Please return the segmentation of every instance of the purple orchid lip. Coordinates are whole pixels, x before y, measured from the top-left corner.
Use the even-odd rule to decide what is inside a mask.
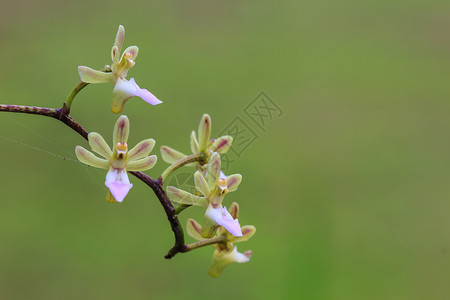
[[[228,210],[220,205],[214,208],[210,205],[205,213],[205,217],[209,218],[217,224],[222,226],[231,234],[236,237],[243,236],[240,225],[238,219],[233,219]]]
[[[119,180],[114,181],[116,182],[107,182],[106,180],[105,184],[109,189],[111,193],[117,202],[122,202],[128,193],[131,188],[132,188],[133,184],[127,184],[123,183]]]
[[[111,193],[117,202],[122,202],[126,196],[133,185],[130,183],[127,175],[124,171],[120,171],[120,173],[116,170],[112,170],[107,173],[105,184],[109,189]]]

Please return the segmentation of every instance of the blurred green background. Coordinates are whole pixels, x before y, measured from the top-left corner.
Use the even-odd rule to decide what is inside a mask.
[[[86,167],[75,160],[74,146],[88,144],[75,133],[55,120],[31,115],[0,113],[0,191],[0,299],[450,299],[450,117],[450,3],[446,1],[205,1],[55,1],[0,1],[0,103],[58,107],[79,79],[76,67],[82,65],[98,68],[110,63],[110,50],[119,23],[126,28],[125,45],[139,45],[140,53],[129,75],[165,102],[154,108],[136,97],[128,101],[124,112],[131,119],[130,145],[152,136],[157,142],[156,155],[164,144],[188,153],[190,131],[197,128],[201,115],[207,111],[213,119],[213,136],[217,136],[238,116],[259,136],[227,169],[227,173],[242,173],[244,180],[238,191],[227,196],[226,202],[238,201],[241,207],[240,224],[255,224],[258,233],[249,241],[238,245],[239,251],[254,250],[250,263],[229,265],[217,280],[207,276],[213,248],[204,248],[166,260],[162,257],[174,242],[170,227],[156,197],[140,182],[132,178],[134,186],[122,206],[105,203],[104,171]],[[109,110],[112,85],[89,85],[76,100],[71,114],[89,131],[97,131],[110,141],[116,117]],[[243,111],[262,90],[284,111],[282,115],[267,121],[263,131]],[[204,211],[193,207],[181,215],[183,225],[188,216],[200,220]],[[148,174],[157,178],[167,165],[161,160]]]

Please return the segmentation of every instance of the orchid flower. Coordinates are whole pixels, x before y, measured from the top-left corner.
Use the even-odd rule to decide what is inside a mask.
[[[135,65],[135,60],[138,53],[138,46],[131,46],[125,49],[122,55],[119,55],[123,45],[124,36],[125,32],[124,27],[120,24],[114,44],[111,51],[112,61],[111,68],[111,72],[104,72],[92,69],[85,66],[79,66],[78,69],[81,80],[87,83],[113,83],[115,86],[113,90],[111,109],[113,113],[121,113],[127,100],[134,96],[138,96],[150,104],[155,105],[162,103],[162,102],[146,89],[141,89],[132,77],[129,81],[126,79],[128,71]]]
[[[211,157],[206,170],[206,178],[199,169],[194,175],[194,179],[195,187],[202,196],[197,196],[185,191],[172,186],[167,187],[167,194],[172,201],[183,204],[202,206],[207,208],[204,217],[202,236],[206,238],[212,237],[215,233],[219,226],[223,226],[230,233],[235,236],[242,236],[239,223],[237,219],[233,219],[228,212],[222,205],[222,201],[227,193],[235,191],[238,187],[242,179],[241,174],[234,174],[220,179],[221,162],[219,153],[214,152]]]
[[[245,226],[241,227],[242,235],[241,237],[235,237],[221,227],[218,231],[218,236],[225,236],[225,242],[215,244],[215,249],[209,271],[209,275],[213,277],[219,276],[220,274],[227,265],[233,262],[242,263],[248,262],[251,258],[252,252],[248,251],[241,253],[237,251],[237,247],[232,244],[234,243],[246,241],[252,237],[256,233],[256,228],[250,224]],[[203,240],[202,233],[203,230],[201,225],[192,219],[188,219],[186,229],[188,235],[197,240]],[[239,207],[237,203],[233,202],[228,212],[233,219],[237,219],[239,211]]]
[[[148,156],[155,144],[155,140],[151,139],[147,139],[138,143],[135,147],[128,151],[128,147],[127,142],[129,134],[130,124],[128,118],[123,114],[116,122],[113,133],[113,151],[108,145],[100,134],[92,131],[88,136],[88,140],[92,150],[104,158],[98,157],[91,152],[80,146],[76,146],[75,151],[77,157],[80,162],[91,166],[108,170],[105,183],[108,189],[106,200],[112,203],[122,202],[125,197],[133,186],[130,182],[127,175],[126,171],[143,171],[151,169],[156,163],[157,159],[156,155]]]
[[[233,139],[232,137],[228,135],[219,137],[219,138],[210,140],[211,130],[211,119],[208,114],[204,114],[200,122],[198,130],[198,141],[195,131],[192,131],[191,135],[190,144],[191,150],[193,154],[205,153],[208,158],[214,152],[221,154],[223,154],[227,152],[231,146]],[[161,149],[162,158],[165,162],[170,163],[174,163],[187,156],[180,152],[167,146],[162,146]],[[202,166],[197,162],[197,168],[202,170]],[[192,166],[195,166],[195,164],[188,164]]]

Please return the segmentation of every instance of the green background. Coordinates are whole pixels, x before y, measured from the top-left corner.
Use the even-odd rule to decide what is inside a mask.
[[[154,152],[159,155],[159,146],[168,145],[188,153],[190,131],[196,128],[203,112],[212,115],[214,137],[238,116],[259,136],[230,166],[228,173],[241,173],[244,179],[238,191],[227,196],[225,205],[238,200],[241,208],[240,223],[256,225],[257,233],[249,242],[238,244],[239,251],[254,250],[250,263],[229,265],[217,280],[207,276],[212,246],[166,260],[162,257],[174,242],[170,227],[157,199],[145,185],[131,177],[134,186],[122,205],[105,203],[104,171],[86,167],[75,160],[74,146],[87,144],[80,136],[55,120],[31,115],[0,113],[0,299],[450,299],[450,120],[450,5],[448,1],[213,1],[29,1],[0,1],[0,103],[58,107],[79,79],[76,67],[82,65],[98,68],[110,63],[110,50],[119,23],[126,28],[125,45],[139,45],[140,53],[129,75],[165,102],[152,107],[136,97],[128,101],[124,112],[131,120],[130,146],[150,136],[158,142]],[[89,85],[75,101],[71,115],[89,131],[98,131],[110,142],[116,116],[109,111],[112,85]],[[281,116],[268,121],[264,130],[259,129],[243,111],[262,90],[284,111]],[[190,208],[181,215],[183,225],[187,217],[202,218],[202,208]],[[161,160],[147,174],[157,178],[167,165]]]

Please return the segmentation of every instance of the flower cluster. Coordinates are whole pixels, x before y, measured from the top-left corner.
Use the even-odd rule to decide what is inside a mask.
[[[206,157],[206,162],[209,158],[214,151],[220,154],[223,154],[227,152],[231,146],[233,139],[232,137],[228,135],[220,137],[216,139],[210,139],[211,133],[211,119],[208,114],[204,114],[200,122],[198,130],[198,140],[195,131],[192,131],[190,138],[190,146],[191,150],[194,155],[203,153]],[[174,163],[188,156],[170,147],[166,146],[161,146],[161,152],[162,158],[165,162],[170,163]],[[199,170],[204,170],[202,163],[198,162],[197,164],[191,164],[192,167],[196,165]]]
[[[238,253],[236,249],[232,247],[232,242],[248,240],[255,232],[255,227],[251,226],[241,227],[238,220],[239,207],[237,203],[233,203],[228,211],[223,205],[224,198],[230,192],[236,191],[242,180],[242,175],[236,174],[226,176],[221,170],[221,163],[220,154],[226,153],[232,144],[232,136],[225,136],[210,140],[211,122],[209,115],[204,114],[198,130],[199,140],[198,144],[194,130],[191,135],[191,149],[193,154],[204,153],[207,157],[207,163],[203,165],[199,163],[196,164],[197,170],[194,174],[195,191],[192,193],[173,186],[167,186],[167,193],[171,201],[185,205],[198,206],[206,208],[202,226],[191,219],[188,222],[188,233],[197,240],[210,239],[217,235],[224,236],[224,244],[217,244],[210,270],[210,276],[217,277],[228,262],[245,262],[250,259],[251,251],[243,254]],[[187,156],[167,146],[162,146],[161,149],[163,161],[175,164],[182,161]]]
[[[239,253],[233,243],[246,241],[252,237],[256,231],[256,227],[249,225],[247,225],[239,228],[242,233],[240,237],[237,237],[222,228],[217,231],[217,236],[222,238],[220,243],[215,244],[215,249],[209,271],[209,275],[213,277],[219,276],[225,266],[232,262],[243,263],[248,262],[252,254],[252,251],[247,251],[243,253]],[[203,239],[203,227],[193,219],[188,219],[186,229],[188,234],[193,238],[199,241]],[[239,205],[235,202],[230,205],[230,209],[227,212],[230,218],[237,220],[239,212]]]
[[[217,277],[228,263],[235,262],[243,263],[250,260],[251,251],[239,253],[234,243],[248,240],[256,231],[254,226],[241,226],[238,219],[239,207],[235,202],[230,205],[229,210],[223,205],[226,194],[237,190],[243,178],[239,173],[227,176],[221,171],[221,154],[225,154],[230,148],[233,141],[232,137],[227,135],[211,140],[211,117],[204,113],[197,132],[193,131],[190,137],[191,156],[166,146],[161,146],[161,155],[163,160],[171,164],[156,181],[143,173],[131,173],[134,175],[149,178],[150,185],[160,199],[170,220],[176,220],[170,225],[181,227],[176,215],[189,206],[205,207],[205,211],[202,225],[189,218],[187,224],[187,233],[200,242],[184,245],[184,237],[181,233],[181,248],[190,250],[206,245],[216,245],[209,273],[212,277]],[[76,146],[75,152],[79,161],[90,166],[107,170],[105,183],[107,190],[106,200],[111,203],[122,203],[132,187],[127,172],[138,172],[150,170],[157,162],[157,155],[150,155],[156,141],[150,138],[140,142],[130,150],[127,143],[131,124],[127,116],[121,114],[114,126],[112,149],[100,134],[95,132],[88,133],[88,142],[91,148],[98,156],[80,146]],[[148,91],[138,86],[133,78],[127,80],[128,71],[134,66],[138,51],[138,46],[127,47],[121,54],[125,32],[123,26],[119,26],[115,41],[111,50],[112,64],[101,71],[82,66],[78,70],[84,87],[87,83],[114,83],[111,108],[112,112],[119,113],[123,111],[126,101],[133,96],[138,96],[152,105],[163,103]],[[186,191],[174,186],[168,186],[165,191],[163,185],[166,178],[177,169],[184,166],[196,167],[196,171],[193,175],[195,186],[193,193]],[[172,202],[179,204],[176,211]]]
[[[172,186],[167,187],[168,196],[171,200],[178,203],[206,207],[203,225],[202,236],[205,238],[213,237],[219,226],[222,226],[235,236],[242,236],[238,220],[233,219],[228,212],[222,205],[223,199],[227,193],[235,191],[238,187],[242,179],[241,174],[234,174],[220,179],[220,171],[221,163],[219,154],[214,151],[207,166],[205,178],[201,171],[196,171],[194,175],[194,180],[196,189],[203,196],[197,196]]]

